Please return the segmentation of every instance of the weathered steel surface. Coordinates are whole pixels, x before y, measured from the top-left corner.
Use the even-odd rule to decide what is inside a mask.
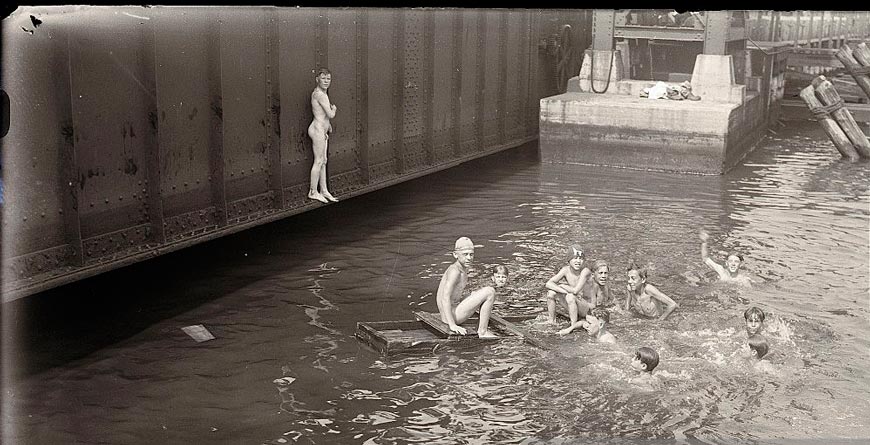
[[[312,157],[307,130],[311,120],[310,96],[317,67],[327,66],[333,74],[329,97],[339,107],[329,148],[328,178],[334,194],[345,198],[401,182],[537,138],[539,98],[554,94],[554,62],[538,45],[566,24],[588,34],[590,13],[582,11],[435,9],[328,9],[257,7],[63,7],[22,7],[3,21],[2,89],[10,96],[11,116],[9,132],[2,139],[4,197],[3,208],[3,296],[6,301],[321,206],[306,198]],[[31,14],[43,22],[33,29]]]

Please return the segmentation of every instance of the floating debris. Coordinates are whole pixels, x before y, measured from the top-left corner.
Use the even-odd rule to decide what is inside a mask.
[[[216,338],[202,325],[193,325],[180,328],[197,342],[202,342],[214,339]]]
[[[281,386],[286,386],[292,384],[296,379],[297,378],[289,377],[284,377],[273,380],[273,384],[274,383]]]

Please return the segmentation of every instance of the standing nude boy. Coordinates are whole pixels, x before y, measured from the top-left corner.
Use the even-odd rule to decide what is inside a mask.
[[[473,260],[475,246],[468,237],[460,237],[455,243],[453,254],[456,261],[447,268],[442,277],[437,292],[436,301],[442,321],[448,324],[450,331],[465,335],[467,330],[459,325],[472,316],[479,307],[478,337],[487,338],[497,337],[488,328],[489,320],[493,304],[495,300],[495,292],[493,288],[488,286],[472,292],[464,299],[462,295],[467,284],[468,270]]]
[[[329,135],[332,131],[331,119],[336,115],[336,106],[329,101],[327,90],[331,82],[331,75],[328,69],[322,67],[315,79],[317,84],[311,95],[311,101],[313,116],[313,120],[308,129],[308,134],[312,141],[314,160],[310,175],[310,189],[308,197],[327,204],[330,200],[335,202],[339,201],[328,192],[326,180],[327,147]],[[318,192],[318,183],[320,188]]]

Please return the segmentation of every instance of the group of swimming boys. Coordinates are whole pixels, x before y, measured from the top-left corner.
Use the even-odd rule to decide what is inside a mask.
[[[633,312],[641,317],[664,320],[680,305],[647,281],[648,269],[633,262],[627,267],[627,290],[624,303],[620,306],[607,284],[610,267],[606,261],[600,259],[593,261],[591,267],[584,266],[586,260],[583,250],[573,245],[570,249],[568,263],[546,282],[547,323],[555,326],[557,304],[561,304],[568,312],[569,326],[558,331],[558,335],[565,335],[578,328],[583,328],[596,342],[615,343],[615,337],[605,328],[610,319],[609,307]],[[483,338],[497,337],[488,328],[497,288],[504,286],[508,278],[508,269],[502,265],[495,265],[492,277],[493,285],[480,288],[463,297],[468,277],[468,270],[474,258],[475,244],[466,236],[456,240],[452,254],[456,261],[449,266],[442,276],[436,296],[437,304],[442,321],[448,325],[450,331],[466,335],[466,328],[459,326],[479,311],[478,337]],[[707,247],[708,233],[700,231],[702,261],[717,273],[720,280],[751,286],[752,281],[747,274],[740,272],[743,257],[736,253],[729,253],[723,266],[708,257]],[[768,343],[760,333],[765,316],[763,310],[753,306],[744,312],[749,348],[754,357],[761,359],[768,351]],[[660,360],[657,351],[648,347],[639,347],[630,366],[640,372],[651,373]]]

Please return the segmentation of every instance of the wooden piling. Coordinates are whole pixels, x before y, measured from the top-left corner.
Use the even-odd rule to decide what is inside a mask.
[[[848,45],[844,45],[839,49],[835,55],[844,66],[862,90],[869,100],[870,98],[870,77],[867,73],[869,69],[867,65],[863,65],[858,61],[856,56]],[[862,51],[860,57],[870,62],[870,54],[866,59]],[[867,51],[866,44],[863,49]]]
[[[856,60],[862,67],[859,71],[863,73],[864,79],[867,79],[870,83],[870,49],[865,42],[862,42],[857,45],[853,51],[853,56]],[[867,93],[869,100],[870,98],[870,92],[866,89],[863,90]]]
[[[848,138],[857,152],[863,157],[870,158],[870,143],[852,116],[848,109],[842,106],[843,102],[839,94],[830,82],[823,76],[819,76],[811,82],[820,101],[825,106],[839,105],[836,109],[831,111],[830,114],[834,118]]]
[[[859,156],[851,142],[830,114],[826,113],[822,115],[817,115],[817,119],[828,136],[842,156],[852,161],[858,160]],[[810,85],[800,91],[800,95],[811,111],[823,108],[822,104],[816,96],[814,86]]]

